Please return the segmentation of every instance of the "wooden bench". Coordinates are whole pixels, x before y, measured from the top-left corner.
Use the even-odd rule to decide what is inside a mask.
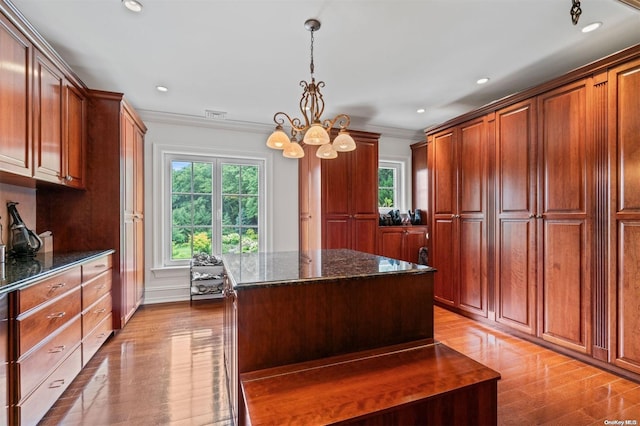
[[[401,345],[278,367],[241,374],[241,385],[245,402],[247,423],[253,425],[324,425],[328,424],[383,425],[460,424],[489,425],[497,423],[497,383],[501,374],[442,344],[432,343],[417,345]]]

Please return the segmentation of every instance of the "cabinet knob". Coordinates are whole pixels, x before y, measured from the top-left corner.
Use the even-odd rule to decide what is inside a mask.
[[[534,218],[535,218],[535,216],[533,213],[528,215],[529,219]]]
[[[73,181],[73,177],[69,175],[66,175],[65,178],[66,181],[69,182]]]

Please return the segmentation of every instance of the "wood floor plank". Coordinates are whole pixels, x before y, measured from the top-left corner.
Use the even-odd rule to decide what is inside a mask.
[[[179,303],[143,306],[133,317],[127,326],[103,346],[44,418],[40,425],[115,425],[228,426],[230,417],[224,375],[222,329],[222,303],[208,301],[193,304]],[[636,421],[640,426],[640,385],[612,374],[439,308],[435,308],[435,327],[436,339],[501,373],[502,378],[498,383],[498,424],[503,425],[603,425],[605,420]]]

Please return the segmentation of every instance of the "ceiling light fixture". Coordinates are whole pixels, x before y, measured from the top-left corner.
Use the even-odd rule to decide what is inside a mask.
[[[308,19],[304,25],[307,30],[311,32],[311,39],[310,50],[311,54],[310,65],[311,82],[301,81],[300,84],[304,89],[299,105],[303,118],[292,118],[284,112],[277,112],[274,116],[275,130],[269,137],[266,144],[270,148],[283,150],[283,156],[289,158],[300,158],[305,155],[298,139],[298,135],[304,135],[302,142],[308,145],[320,145],[316,152],[316,156],[323,159],[337,158],[337,152],[346,152],[354,150],[356,146],[355,142],[346,129],[350,123],[350,116],[341,113],[332,119],[321,119],[324,108],[324,101],[320,89],[326,84],[322,81],[315,83],[314,72],[313,47],[314,43],[314,32],[320,30],[321,22],[315,19]],[[336,125],[339,127],[339,132],[332,144],[328,131]],[[291,128],[291,138],[284,131],[285,117]]]
[[[583,27],[581,31],[584,33],[586,33],[594,31],[600,27],[602,26],[602,22],[594,22],[590,24],[589,24],[584,27]]]
[[[122,0],[123,5],[129,10],[137,13],[142,11],[143,5],[139,1],[135,0]]]
[[[487,83],[490,79],[488,77],[484,77],[479,79],[475,82],[479,85],[481,85]]]
[[[420,108],[415,111],[419,114],[423,114],[426,110],[424,108]]]
[[[162,92],[168,92],[168,88],[165,86],[161,85],[157,85],[156,88],[157,91]]]
[[[581,14],[582,12],[581,8],[581,4],[579,0],[572,0],[572,6],[570,10],[571,19],[573,24],[573,25],[577,25]]]

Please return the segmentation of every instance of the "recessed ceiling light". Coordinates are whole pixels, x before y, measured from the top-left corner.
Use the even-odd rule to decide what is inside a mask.
[[[137,13],[142,11],[143,5],[139,1],[135,0],[122,0],[123,5],[129,10]]]
[[[421,114],[425,112],[426,110],[424,108],[420,108],[415,111],[419,114]]]
[[[581,31],[584,33],[586,33],[594,31],[600,27],[601,25],[602,27],[602,22],[593,22],[583,27]]]
[[[157,88],[156,89],[160,92],[168,92],[168,88],[165,86],[159,85],[155,87]]]
[[[476,83],[480,85],[487,83],[490,79],[486,77],[478,79]]]

